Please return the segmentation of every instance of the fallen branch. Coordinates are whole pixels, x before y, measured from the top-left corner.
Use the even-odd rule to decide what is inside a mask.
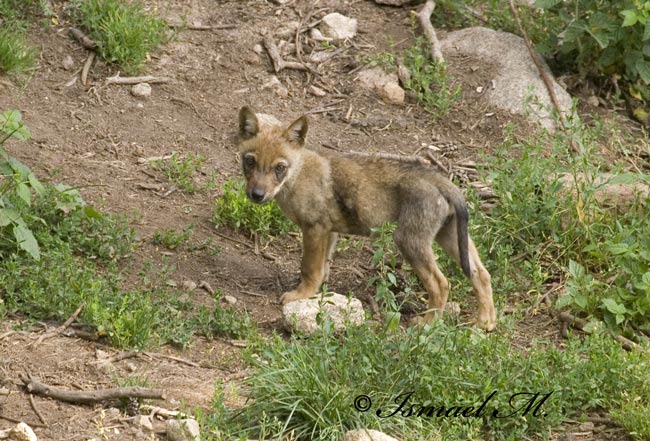
[[[37,416],[43,425],[47,426],[48,424],[39,410],[36,406],[33,396],[30,393],[29,398],[30,404],[34,412]]]
[[[168,23],[168,27],[173,29],[182,30],[208,31],[213,30],[224,30],[237,28],[237,25],[233,24],[213,25],[192,24],[184,23]]]
[[[183,419],[190,418],[195,418],[191,415],[187,414],[180,411],[175,411],[156,406],[146,404],[140,405],[140,410],[144,412],[149,412],[149,416],[152,418],[157,415],[164,418],[179,418]]]
[[[160,358],[167,359],[173,361],[193,367],[201,367],[198,363],[185,359],[178,357],[170,355],[163,354],[150,352],[143,352],[143,354],[149,357],[154,358]]]
[[[559,315],[561,321],[570,325],[576,329],[583,331],[587,324],[586,320],[578,318],[571,314],[562,311]],[[622,344],[623,348],[629,351],[630,350],[634,349],[642,351],[641,346],[634,342],[626,338],[621,335],[614,336],[615,340]]]
[[[34,346],[38,345],[47,338],[51,338],[62,334],[76,319],[82,310],[85,304],[81,303],[69,318],[60,326],[51,332],[42,334],[33,344]],[[27,346],[31,346],[31,344]]]
[[[434,0],[427,0],[427,1],[420,11],[417,13],[417,17],[425,35],[430,45],[430,55],[432,60],[436,62],[444,62],[444,58],[440,48],[440,44],[430,20],[430,18],[434,10],[436,5]]]
[[[71,27],[69,31],[70,35],[71,35],[85,48],[89,50],[96,50],[97,46],[96,42],[90,38],[77,28]]]
[[[85,63],[84,64],[81,74],[81,79],[82,85],[86,86],[88,73],[93,62],[95,58],[95,52],[90,52],[88,57]]]
[[[279,73],[282,69],[291,69],[305,71],[312,71],[303,63],[287,61],[283,60],[279,52],[278,48],[275,44],[270,36],[264,37],[263,43],[271,59],[275,73]]]
[[[566,130],[567,126],[565,117],[559,105],[552,81],[551,80],[546,72],[541,65],[536,55],[533,47],[522,24],[516,7],[514,4],[513,0],[509,0],[509,5],[521,34],[532,60],[539,71],[541,77],[544,82],[550,97],[552,103],[558,113],[563,130]],[[576,146],[572,143],[572,147],[576,150]]]
[[[114,84],[121,85],[132,85],[142,83],[148,83],[152,84],[161,83],[166,83],[172,80],[166,77],[147,76],[135,77],[120,77],[119,73],[114,76],[106,79],[106,85]]]
[[[164,399],[165,399],[164,392],[158,389],[152,389],[140,387],[129,387],[117,388],[89,391],[78,391],[64,390],[52,387],[33,379],[30,376],[21,374],[20,378],[29,393],[39,395],[46,396],[61,401],[77,404],[91,404],[124,398]]]

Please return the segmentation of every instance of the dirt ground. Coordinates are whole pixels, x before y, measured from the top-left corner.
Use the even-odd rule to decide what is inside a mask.
[[[104,80],[118,70],[99,61],[92,66],[86,87],[79,80],[70,85],[89,53],[69,37],[62,1],[52,1],[60,23],[47,29],[33,26],[28,39],[42,51],[38,69],[24,88],[3,80],[0,84],[0,109],[19,109],[33,136],[27,143],[9,143],[8,151],[31,167],[40,178],[82,187],[85,199],[105,211],[128,214],[134,221],[140,243],[133,267],[150,258],[157,269],[168,263],[176,267],[171,276],[177,283],[203,281],[238,299],[236,306],[247,311],[263,331],[281,329],[279,295],[297,282],[301,246],[295,236],[271,242],[265,253],[255,253],[252,239],[224,228],[216,229],[210,221],[215,196],[220,193],[220,187],[190,195],[178,190],[164,197],[173,184],[143,160],[176,152],[200,154],[206,158],[198,179],[203,185],[214,176],[218,185],[240,174],[236,148],[236,118],[239,107],[246,104],[287,121],[306,113],[310,116],[309,146],[316,150],[349,150],[411,154],[423,145],[439,145],[441,160],[461,164],[477,161],[500,142],[504,126],[517,119],[488,107],[476,90],[492,80],[492,68],[467,59],[450,59],[450,75],[463,89],[463,97],[452,113],[437,123],[412,101],[400,106],[385,104],[374,94],[359,87],[355,75],[364,57],[386,51],[399,51],[413,44],[414,38],[409,8],[380,7],[369,1],[290,1],[284,6],[261,0],[242,1],[182,0],[147,2],[165,18],[219,26],[209,31],[181,30],[171,42],[152,55],[145,73],[172,78],[169,83],[153,85],[150,99],[134,99],[128,86],[104,85]],[[17,376],[24,371],[43,382],[65,388],[89,390],[115,386],[116,376],[141,375],[166,392],[166,400],[156,404],[169,409],[208,407],[218,378],[235,388],[242,368],[240,344],[224,339],[195,338],[185,351],[163,346],[158,352],[104,365],[99,361],[120,352],[99,343],[59,336],[31,345],[43,330],[2,335],[21,322],[19,316],[0,323],[0,384],[12,391],[8,397],[0,397],[0,415],[30,423],[41,440],[98,440],[165,439],[163,435],[144,434],[129,418],[115,409],[98,406],[75,406],[36,396],[35,404],[46,423],[43,428]],[[318,75],[286,70],[277,75],[284,89],[266,86],[274,73],[267,53],[254,51],[266,33],[276,33],[290,21],[298,21],[313,12],[312,21],[331,11],[358,18],[360,34],[332,59],[317,66]],[[336,292],[371,293],[367,288],[369,251],[351,248],[335,261],[329,285]],[[152,234],[163,228],[182,229],[194,224],[192,243],[210,239],[222,252],[215,254],[207,250],[170,252],[153,245]],[[558,326],[549,316],[542,314],[528,318],[513,339],[525,346],[531,335],[557,336]],[[192,295],[196,302],[212,302],[208,294],[197,288]],[[66,71],[62,61],[71,55],[75,66]],[[313,84],[326,93],[317,97],[309,91]],[[305,49],[304,57],[324,47],[317,45]],[[192,365],[165,357],[169,354],[190,361]],[[236,405],[239,398],[233,393],[226,401]],[[0,419],[0,430],[13,424]],[[158,183],[159,192],[143,188]],[[162,432],[162,422],[156,421],[154,429]],[[473,307],[463,306],[468,315]]]

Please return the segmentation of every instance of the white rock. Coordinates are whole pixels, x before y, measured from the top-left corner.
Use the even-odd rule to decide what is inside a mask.
[[[344,40],[353,38],[357,33],[358,27],[358,23],[356,19],[350,18],[338,13],[331,13],[323,17],[320,27],[320,29],[324,36],[332,38],[335,40]]]
[[[151,420],[149,416],[145,415],[139,415],[135,417],[134,421],[134,425],[138,427],[140,427],[148,431],[153,431],[153,425]]]
[[[151,86],[147,83],[138,83],[132,87],[130,91],[133,96],[139,98],[146,98],[150,97],[151,93]]]
[[[316,28],[312,28],[310,31],[310,36],[313,40],[318,41],[325,41],[329,42],[333,41],[333,38],[329,38],[324,36],[321,32],[321,31]]]
[[[355,430],[349,431],[341,438],[341,441],[398,441],[397,439],[377,430],[367,429],[359,429]]]
[[[222,298],[224,302],[230,305],[232,305],[236,304],[238,300],[234,296],[230,295],[226,295]]]
[[[62,64],[64,69],[67,70],[69,70],[73,68],[74,66],[74,61],[70,55],[67,55],[63,60]]]
[[[184,290],[190,292],[196,289],[197,285],[197,283],[191,280],[184,280],[181,285],[183,289]]]
[[[170,441],[200,441],[200,429],[197,421],[193,419],[181,419],[179,420],[167,420],[166,425],[166,435]]]
[[[553,130],[555,124],[548,111],[553,107],[546,87],[521,37],[508,33],[481,27],[472,27],[448,33],[441,41],[442,51],[447,56],[460,55],[475,58],[487,64],[496,65],[498,74],[492,85],[483,95],[495,107],[520,115],[526,115],[526,101],[531,93],[539,105],[531,105],[528,116],[532,120],[537,121],[545,128]],[[570,111],[572,104],[571,97],[555,80],[551,80],[562,112]],[[552,78],[552,73],[542,58],[538,56],[546,73]]]
[[[255,44],[253,47],[253,51],[258,55],[262,55],[264,51],[264,50],[261,44]]]
[[[38,440],[34,432],[30,426],[23,422],[21,422],[10,430],[8,434],[8,439],[12,441],[36,441]]]
[[[332,320],[336,330],[341,330],[345,328],[345,323],[362,324],[365,318],[363,308],[361,302],[355,298],[351,298],[335,293],[329,293],[323,297],[319,296],[308,299],[291,302],[283,306],[283,314],[286,327],[291,330],[297,330],[308,334],[316,331],[319,327],[317,320],[317,316],[321,311]]]
[[[368,89],[375,91],[381,98],[390,103],[397,104],[403,104],[405,97],[405,92],[400,86],[397,74],[392,73],[388,74],[378,67],[374,68],[365,70],[359,73],[358,78],[362,86]]]

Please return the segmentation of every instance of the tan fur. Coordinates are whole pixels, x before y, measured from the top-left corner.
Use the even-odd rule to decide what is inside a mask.
[[[251,109],[243,107],[239,115],[240,137],[240,152],[246,183],[246,192],[253,202],[264,203],[274,198],[287,216],[301,228],[303,235],[303,253],[300,284],[296,289],[282,294],[282,304],[316,295],[329,272],[329,261],[335,249],[338,233],[366,235],[387,221],[399,223],[393,237],[400,251],[413,267],[429,294],[428,310],[421,321],[429,322],[443,311],[448,298],[449,284],[437,265],[431,245],[434,239],[459,263],[471,281],[479,303],[477,325],[488,330],[494,329],[496,321],[490,278],[467,231],[467,210],[461,191],[446,178],[417,161],[404,161],[397,158],[366,155],[320,155],[304,147],[308,123],[304,115],[289,126],[263,124]]]

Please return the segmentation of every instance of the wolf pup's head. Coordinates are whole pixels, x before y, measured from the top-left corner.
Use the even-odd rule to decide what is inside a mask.
[[[241,108],[239,116],[240,153],[242,164],[243,173],[246,179],[246,194],[253,202],[262,204],[271,200],[301,165],[301,151],[304,146],[308,127],[306,115],[301,117],[287,127],[283,127],[276,119],[267,117],[262,120],[247,106]]]

